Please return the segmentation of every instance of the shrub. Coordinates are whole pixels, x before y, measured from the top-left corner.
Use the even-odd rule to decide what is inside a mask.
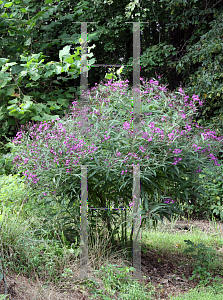
[[[211,162],[218,166],[216,155],[222,142],[222,137],[218,137],[215,132],[198,125],[193,120],[203,102],[194,94],[191,99],[186,96],[181,88],[175,93],[170,93],[155,80],[145,81],[141,78],[141,118],[139,126],[133,129],[132,114],[132,91],[128,89],[128,81],[109,82],[95,87],[88,91],[89,107],[81,108],[77,102],[73,102],[73,107],[68,115],[64,118],[36,124],[29,123],[19,131],[11,144],[15,168],[27,178],[27,184],[44,203],[49,203],[55,198],[68,211],[67,220],[78,228],[80,227],[79,217],[80,213],[79,204],[81,191],[80,184],[80,165],[88,164],[88,205],[92,207],[131,206],[132,198],[132,166],[140,163],[141,169],[140,173],[141,183],[142,211],[143,222],[151,218],[156,222],[161,219],[168,216],[174,209],[176,203],[163,203],[158,206],[155,199],[164,202],[165,198],[177,198],[187,203],[194,194],[199,196],[198,192],[202,192],[196,180],[203,168]],[[110,210],[98,212],[100,218],[106,225],[109,231],[116,230],[119,226],[117,219],[120,215],[120,211]],[[94,216],[94,210],[89,223],[90,227]]]

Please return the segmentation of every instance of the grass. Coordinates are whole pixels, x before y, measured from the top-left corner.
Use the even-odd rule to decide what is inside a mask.
[[[192,230],[194,231],[178,232],[172,233],[164,231],[165,226],[160,232],[160,224],[156,231],[152,229],[150,230],[146,230],[143,232],[142,241],[153,249],[158,249],[161,251],[168,251],[174,253],[182,253],[187,247],[184,241],[185,239],[189,239],[196,244],[203,243],[208,246],[216,248],[217,247],[221,247],[223,244],[223,238],[218,234],[206,234],[197,229]]]
[[[80,252],[80,248],[74,240],[73,245],[67,241],[63,234],[62,228],[57,217],[51,219],[50,223],[46,222],[49,211],[31,199],[25,204],[21,204],[21,199],[18,201],[10,199],[13,205],[7,207],[5,204],[0,216],[0,242],[2,262],[3,267],[6,273],[10,270],[14,271],[18,274],[23,274],[30,278],[36,278],[41,279],[48,285],[55,285],[63,289],[78,286],[85,292],[89,299],[121,299],[126,300],[137,299],[141,300],[146,299],[159,299],[156,289],[151,282],[144,283],[131,280],[131,264],[128,260],[128,253],[124,250],[114,250],[107,242],[109,239],[109,233],[104,229],[100,236],[96,230],[94,233],[94,241],[89,238],[89,258],[90,262],[88,279],[82,281],[78,277],[78,256]],[[221,248],[223,244],[223,240],[217,227],[217,223],[211,222],[216,232],[212,234],[207,234],[196,229],[189,231],[172,233],[167,231],[167,221],[163,224],[159,224],[156,230],[152,228],[142,230],[142,240],[143,248],[156,251],[160,254],[165,253],[169,253],[170,255],[179,254],[183,257],[191,258],[190,254],[183,253],[188,247],[183,240],[189,240],[196,244],[202,243],[206,246],[216,249]],[[187,300],[192,299],[222,299],[223,283],[217,280],[212,282],[212,285],[200,286],[179,297],[169,297],[176,300],[183,299]],[[217,255],[215,260],[208,262],[208,272],[217,271],[222,275],[222,256]],[[197,269],[197,274],[202,274],[206,267],[202,265],[201,269]],[[172,218],[171,227],[174,228],[177,218]],[[130,228],[126,231],[130,235]]]
[[[219,284],[216,284],[212,287],[205,287],[201,286],[189,291],[187,294],[182,295],[178,297],[170,297],[170,299],[175,300],[222,300],[223,286],[221,283],[217,283]]]

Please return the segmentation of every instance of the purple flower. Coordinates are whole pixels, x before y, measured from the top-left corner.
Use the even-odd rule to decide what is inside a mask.
[[[123,129],[127,130],[130,129],[130,123],[126,122],[123,124]]]
[[[164,202],[164,203],[169,204],[171,200],[171,203],[177,202],[171,199],[172,198],[167,198]]]
[[[129,207],[133,207],[134,203],[135,204],[134,200],[133,202],[129,204]]]
[[[172,152],[176,154],[178,154],[182,152],[182,150],[178,149],[174,149]]]

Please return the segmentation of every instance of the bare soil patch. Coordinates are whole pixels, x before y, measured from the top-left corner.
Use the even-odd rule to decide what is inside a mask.
[[[179,255],[174,255],[171,253],[165,253],[159,254],[155,251],[148,251],[146,254],[142,253],[142,270],[148,281],[151,281],[156,288],[156,299],[169,299],[170,294],[172,296],[181,294],[197,286],[198,282],[192,282],[188,279],[192,274],[193,269],[189,262],[189,259],[186,258]]]
[[[79,290],[78,288],[74,286],[71,288],[62,290],[52,285],[48,287],[44,286],[44,282],[37,280],[33,281],[23,275],[19,275],[11,271],[5,276],[7,284],[7,292],[9,296],[7,300],[84,300],[89,299],[84,292]],[[4,294],[4,283],[3,280],[0,284],[0,294]]]
[[[213,222],[206,220],[182,220],[176,221],[175,225],[174,225],[171,230],[171,223],[167,220],[166,219],[166,224],[164,228],[164,230],[167,230],[171,232],[177,232],[186,230],[190,230],[197,229],[205,233],[210,234],[220,234],[222,237],[223,235],[223,222],[217,221],[219,222]]]

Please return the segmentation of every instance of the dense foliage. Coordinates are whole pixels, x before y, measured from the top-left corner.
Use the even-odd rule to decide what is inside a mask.
[[[130,1],[125,0],[121,2],[96,0],[91,2],[83,1],[72,2],[53,0],[38,1],[22,0],[9,1],[0,0],[1,27],[0,90],[1,95],[0,116],[1,152],[5,154],[0,158],[1,174],[10,174],[12,167],[10,144],[11,137],[15,136],[21,125],[31,121],[44,121],[55,120],[62,117],[66,114],[71,103],[79,98],[81,48],[80,43],[80,21],[97,22],[94,24],[88,23],[88,38],[89,50],[87,56],[89,65],[95,63],[115,64],[120,63],[128,65],[132,64],[133,32],[133,25],[125,22],[141,21],[141,76],[151,79],[160,74],[160,83],[165,83],[171,91],[178,90],[181,85],[191,98],[196,93],[203,101],[203,105],[199,107],[194,119],[201,125],[209,125],[219,138],[222,132],[222,119],[221,115],[222,103],[222,3],[218,1],[192,1],[188,2],[184,0]],[[89,67],[89,87],[93,87],[95,83],[103,79],[108,69]],[[128,79],[132,85],[132,67],[124,67],[120,76],[123,80]],[[221,147],[215,157],[221,158]],[[95,54],[89,52],[92,47]]]
[[[14,136],[23,122],[31,120],[48,120],[56,116],[62,116],[79,92],[79,84],[80,65],[77,59],[75,45],[79,46],[80,30],[80,22],[96,22],[96,24],[88,23],[88,41],[90,47],[95,45],[94,54],[96,63],[115,64],[120,63],[128,65],[132,64],[133,34],[133,25],[125,22],[141,21],[141,77],[153,78],[158,74],[162,74],[161,83],[169,84],[169,89],[173,90],[181,85],[186,89],[190,96],[194,93],[207,100],[203,110],[203,118],[212,117],[216,111],[217,116],[221,113],[222,91],[221,75],[222,71],[222,5],[221,1],[188,1],[184,0],[130,1],[125,0],[121,2],[96,0],[92,1],[70,1],[47,0],[43,1],[19,0],[8,1],[0,0],[1,24],[1,67],[0,76],[1,96],[0,113],[2,153],[9,152],[5,145],[8,138]],[[89,68],[89,86],[93,87],[95,83],[100,81],[108,70],[104,68]],[[69,46],[75,57],[69,57],[63,68],[58,58],[59,51]],[[132,67],[125,67],[122,73],[123,79],[127,79],[132,83]],[[95,63],[91,59],[88,63]]]

